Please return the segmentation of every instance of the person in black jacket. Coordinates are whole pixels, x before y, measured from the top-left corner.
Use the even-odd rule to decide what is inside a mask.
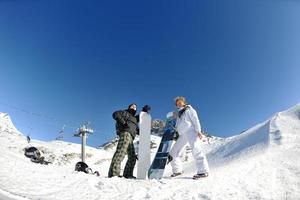
[[[138,126],[139,116],[136,116],[137,104],[133,103],[128,106],[128,109],[124,110],[117,111],[113,113],[113,117],[116,121],[116,126],[117,134],[119,135],[119,139],[116,151],[112,159],[108,175],[109,178],[115,176],[121,177],[120,174],[120,169],[121,163],[125,157],[126,153],[128,155],[128,159],[124,171],[123,176],[126,178],[134,178],[133,173],[134,167],[136,163],[136,156],[133,141],[136,135],[139,134],[139,130]]]

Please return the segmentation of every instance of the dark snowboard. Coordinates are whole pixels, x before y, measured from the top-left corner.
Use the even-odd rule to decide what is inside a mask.
[[[168,160],[169,153],[174,139],[176,131],[175,132],[176,118],[172,115],[174,114],[168,114],[165,127],[163,136],[157,152],[155,157],[148,171],[148,178],[151,179],[161,179],[163,176],[164,171],[166,164]]]

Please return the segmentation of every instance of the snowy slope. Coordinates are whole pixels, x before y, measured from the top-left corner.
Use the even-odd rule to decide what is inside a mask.
[[[74,172],[74,164],[80,160],[80,145],[76,144],[58,141],[48,142],[33,140],[31,144],[42,149],[47,160],[53,161],[52,165],[42,165],[33,163],[23,155],[23,149],[28,145],[25,137],[15,128],[8,115],[0,113],[0,150],[2,154],[0,158],[0,199],[181,199],[282,199],[300,199],[300,103],[289,110],[278,113],[274,116],[241,134],[233,137],[215,140],[212,144],[203,143],[203,149],[207,154],[211,168],[211,172],[208,178],[197,181],[192,180],[191,176],[196,172],[193,161],[185,162],[185,175],[174,179],[169,178],[172,169],[167,165],[165,176],[162,180],[131,180],[116,178],[109,179],[105,178],[115,146],[106,150],[88,147],[86,151],[88,155],[87,162],[93,169],[100,171],[101,177]]]

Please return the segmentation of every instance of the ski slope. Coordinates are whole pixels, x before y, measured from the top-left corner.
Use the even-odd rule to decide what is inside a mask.
[[[46,142],[33,140],[31,144],[42,150],[46,159],[52,161],[52,165],[42,165],[33,163],[23,155],[23,150],[28,144],[25,136],[17,130],[7,114],[0,113],[0,149],[1,153],[0,162],[1,167],[0,174],[0,199],[41,199],[45,200],[50,199],[133,199],[178,199],[182,200],[199,199],[285,199],[300,199],[300,103],[286,111],[280,112],[270,118],[239,135],[227,138],[217,139],[211,145],[203,143],[203,149],[207,154],[211,170],[210,177],[196,181],[191,179],[196,171],[192,159],[185,163],[185,172],[183,176],[173,179],[169,178],[172,169],[168,165],[163,179],[159,181],[155,180],[129,180],[121,178],[106,178],[111,158],[114,152],[114,148],[105,150],[87,147],[86,152],[88,157],[86,160],[92,169],[100,172],[101,177],[74,172],[75,163],[80,160],[80,145],[59,141]],[[153,140],[160,140],[156,136]]]

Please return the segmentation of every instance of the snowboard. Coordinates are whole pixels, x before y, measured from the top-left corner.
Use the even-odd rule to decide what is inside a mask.
[[[140,179],[146,179],[147,177],[147,172],[150,166],[151,162],[150,152],[151,134],[151,115],[146,112],[141,112],[139,116],[140,117],[139,122],[139,126],[140,130],[139,139],[138,158],[137,173],[137,178]]]
[[[174,113],[170,112],[167,116],[166,124],[164,129],[164,133],[162,137],[162,139],[155,157],[148,171],[148,178],[151,179],[161,179],[163,175],[166,164],[168,160],[169,153],[172,145],[175,134],[176,117],[174,117]]]

